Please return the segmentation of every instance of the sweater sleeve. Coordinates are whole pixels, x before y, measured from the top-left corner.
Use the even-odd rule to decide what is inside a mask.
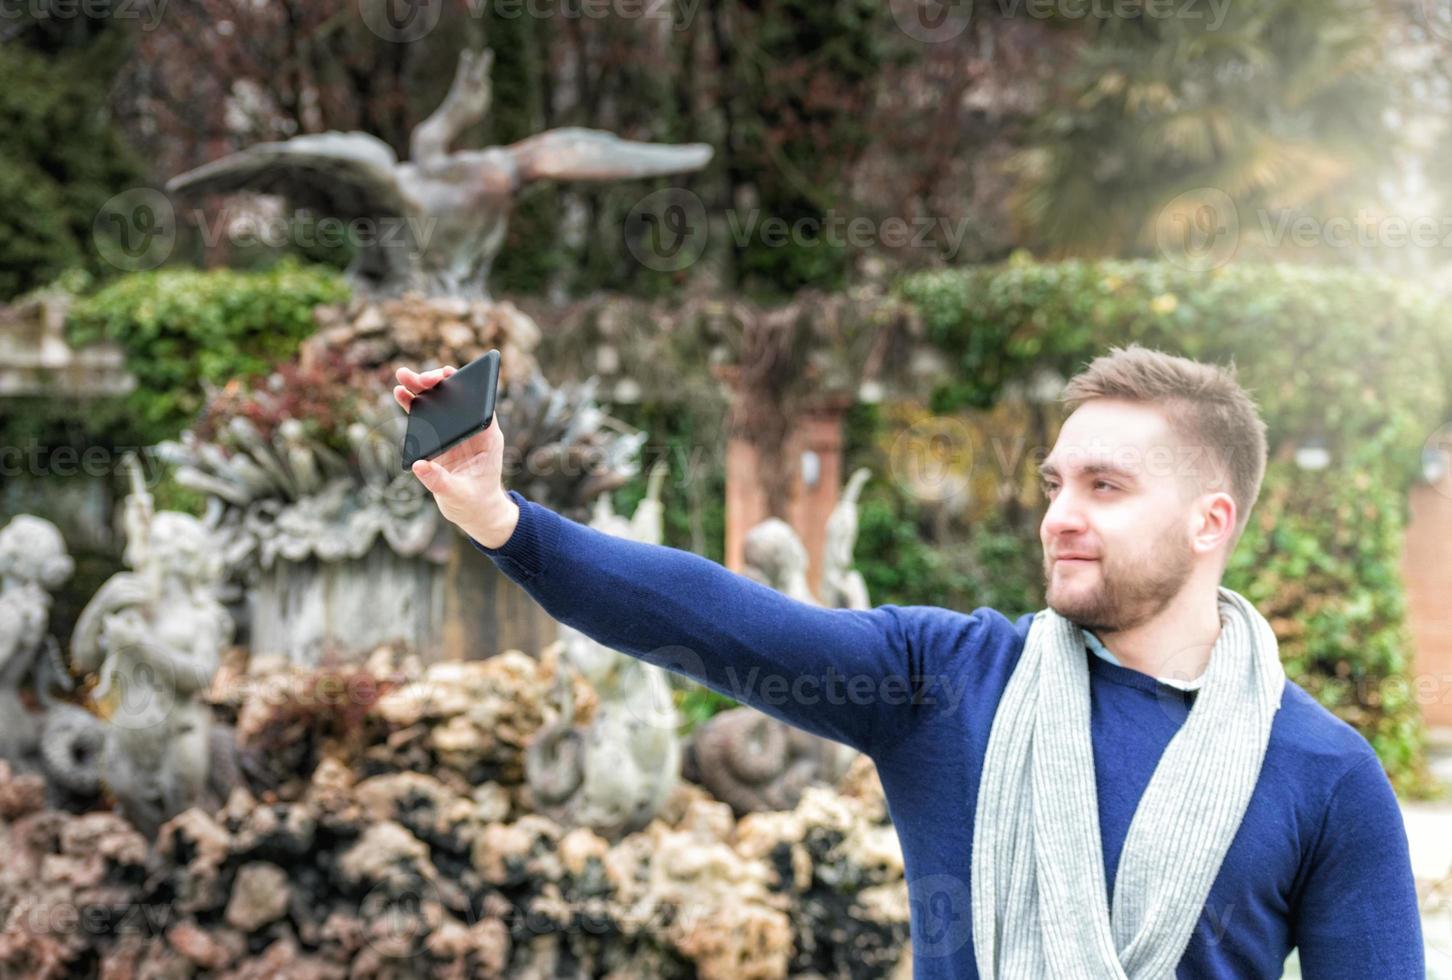
[[[837,741],[870,755],[904,723],[912,702],[909,655],[897,606],[885,605],[869,610],[826,609],[798,601],[685,550],[622,539],[568,519],[512,490],[508,493],[520,509],[519,521],[508,542],[495,550],[469,539],[556,620],[613,649],[678,674],[808,732]]]
[[[1373,755],[1355,765],[1339,779],[1331,795],[1293,922],[1303,976],[1308,980],[1333,980],[1375,977],[1390,980],[1422,980],[1425,976],[1425,955],[1419,910],[1404,823],[1393,789],[1378,759]]]

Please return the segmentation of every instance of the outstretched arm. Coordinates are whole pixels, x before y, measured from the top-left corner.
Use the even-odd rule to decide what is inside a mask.
[[[470,536],[472,543],[556,619],[609,647],[682,675],[795,726],[870,754],[895,732],[910,711],[911,655],[896,605],[866,610],[825,609],[800,602],[690,552],[616,537],[564,517],[512,490],[508,495],[520,509],[517,524],[505,544],[491,549]]]
[[[659,667],[679,673],[786,722],[868,753],[889,743],[914,712],[923,644],[910,642],[897,606],[864,610],[832,610],[801,603],[689,552],[619,538],[567,519],[502,486],[504,436],[497,421],[433,459],[415,461],[413,471],[431,493],[443,516],[462,530],[553,617],[601,643]],[[401,367],[394,396],[406,411],[419,394],[453,376],[452,365],[422,375]]]

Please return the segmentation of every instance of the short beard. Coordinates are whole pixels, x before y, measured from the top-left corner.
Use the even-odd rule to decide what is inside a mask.
[[[1046,556],[1044,565],[1047,605],[1057,613],[1081,628],[1103,635],[1130,629],[1152,618],[1164,609],[1182,590],[1193,569],[1193,557],[1186,541],[1180,538],[1178,521],[1156,539],[1146,556],[1135,556],[1121,568],[1119,564],[1109,565],[1106,555],[1099,558],[1100,574],[1097,586],[1086,593],[1070,599],[1053,595],[1053,565]]]

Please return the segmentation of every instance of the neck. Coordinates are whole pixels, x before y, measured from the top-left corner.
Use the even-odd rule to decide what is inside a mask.
[[[1222,627],[1216,589],[1200,587],[1186,588],[1154,617],[1123,630],[1096,630],[1095,635],[1123,666],[1152,676],[1191,681],[1203,675]]]

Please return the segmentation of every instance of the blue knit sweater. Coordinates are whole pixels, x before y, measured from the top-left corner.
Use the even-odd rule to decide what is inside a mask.
[[[792,725],[861,750],[875,762],[906,863],[915,978],[975,978],[969,876],[977,790],[994,711],[1024,645],[1032,613],[1011,619],[986,606],[964,613],[936,607],[883,605],[866,611],[828,610],[803,604],[689,552],[617,538],[568,519],[510,490],[521,516],[510,540],[497,550],[472,542],[556,619],[615,649],[683,675]],[[1367,741],[1288,680],[1256,788],[1177,972],[1177,978],[1280,978],[1289,951],[1297,946],[1307,980],[1423,980],[1423,941],[1404,825],[1389,779]],[[1130,819],[1164,749],[1186,717],[1195,695],[1087,652],[1099,817],[1109,898]]]

